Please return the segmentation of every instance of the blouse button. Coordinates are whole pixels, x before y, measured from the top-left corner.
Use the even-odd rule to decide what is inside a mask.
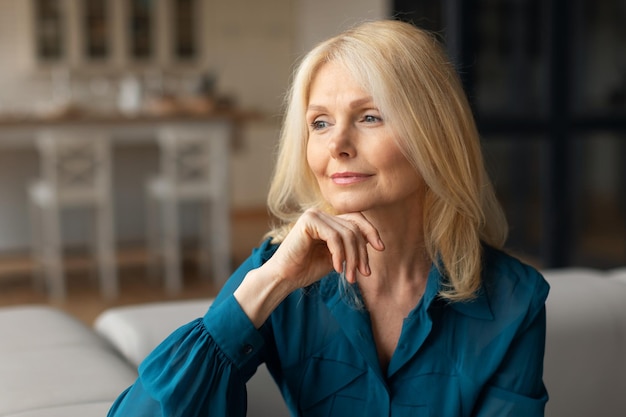
[[[248,355],[252,353],[253,351],[253,347],[251,344],[247,344],[245,345],[244,345],[242,350],[243,354]]]

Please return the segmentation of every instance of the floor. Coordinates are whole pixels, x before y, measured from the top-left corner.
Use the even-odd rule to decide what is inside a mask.
[[[216,294],[219,288],[211,282],[210,277],[200,277],[196,271],[196,255],[193,250],[186,251],[184,266],[184,289],[179,295],[171,296],[166,294],[159,279],[147,276],[145,265],[145,253],[140,245],[120,248],[118,253],[119,267],[120,296],[115,301],[106,301],[100,295],[95,274],[89,260],[80,254],[69,254],[66,265],[68,289],[68,297],[62,301],[50,301],[43,291],[35,286],[32,277],[32,266],[28,254],[22,253],[0,255],[0,307],[27,304],[47,304],[56,306],[68,312],[88,324],[92,324],[94,319],[105,309],[116,306],[158,301],[209,297]],[[240,264],[258,244],[267,230],[269,221],[264,209],[242,213],[235,213],[232,220],[233,228],[233,266]]]

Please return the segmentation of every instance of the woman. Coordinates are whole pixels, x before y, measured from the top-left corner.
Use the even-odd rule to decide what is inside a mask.
[[[507,234],[506,222],[484,170],[475,123],[455,72],[434,37],[404,22],[382,21],[365,23],[317,46],[301,62],[290,92],[277,165],[269,196],[270,211],[280,221],[264,242],[232,276],[204,317],[178,329],[141,364],[139,379],[115,402],[109,416],[245,416],[245,384],[262,362],[266,363],[294,416],[542,416],[547,396],[542,380],[545,327],[545,301],[549,287],[538,272],[500,251]]]

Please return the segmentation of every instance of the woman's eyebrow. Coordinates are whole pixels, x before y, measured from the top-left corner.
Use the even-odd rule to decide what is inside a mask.
[[[353,108],[357,108],[362,106],[366,104],[373,104],[373,100],[371,96],[369,96],[359,99],[356,100],[350,103],[350,107]]]
[[[373,105],[373,100],[371,96],[367,96],[369,97],[364,97],[353,101],[349,104],[350,108],[357,108],[362,106],[366,104],[372,103]],[[326,107],[322,105],[311,104],[307,107],[307,111],[324,111],[328,109]]]
[[[325,111],[326,109],[326,107],[321,105],[318,105],[312,104],[307,107],[307,111]]]

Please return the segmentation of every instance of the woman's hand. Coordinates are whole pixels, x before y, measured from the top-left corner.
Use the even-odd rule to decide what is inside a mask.
[[[308,210],[298,220],[272,257],[262,266],[249,272],[241,284],[233,294],[256,328],[260,327],[275,308],[283,301],[286,296],[295,290],[312,284],[334,269],[339,272],[343,272],[350,283],[355,283],[358,272],[366,276],[371,274],[367,249],[368,243],[376,250],[383,251],[384,247],[377,229],[360,213],[352,213],[335,216],[316,210]]]
[[[333,269],[339,272],[343,272],[348,282],[352,283],[356,281],[357,271],[366,276],[370,275],[370,271],[367,247],[368,243],[375,249],[381,251],[384,247],[377,229],[360,213],[352,213],[333,216],[318,210],[308,210],[301,216],[265,267],[274,270],[273,274],[283,280],[287,280],[296,288],[305,287],[317,281]]]

